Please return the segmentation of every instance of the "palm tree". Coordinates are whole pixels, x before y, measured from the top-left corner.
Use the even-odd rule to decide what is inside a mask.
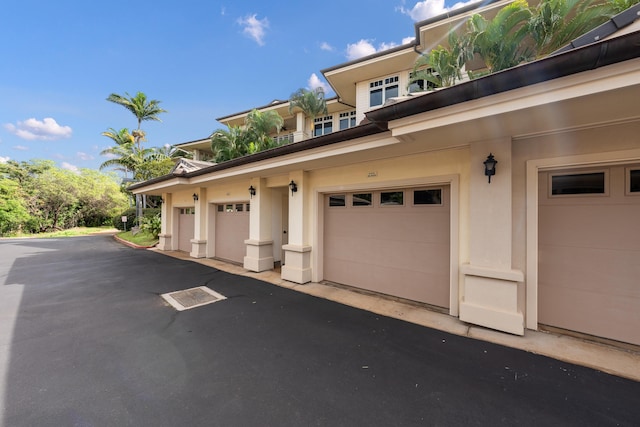
[[[531,12],[525,0],[518,0],[502,8],[492,20],[488,21],[479,14],[473,14],[468,22],[470,44],[473,48],[485,61],[490,73],[513,67],[532,58],[534,52],[522,42],[528,34],[529,30],[528,22],[531,16]]]
[[[214,131],[211,136],[211,147],[214,154],[215,160],[218,163],[233,159],[248,154],[248,135],[245,129],[235,126],[229,126],[228,130],[222,130],[222,129]]]
[[[245,120],[247,135],[250,140],[249,152],[252,153],[275,147],[279,144],[270,137],[271,133],[280,131],[285,123],[283,119],[276,111],[260,111],[254,108],[247,116]]]
[[[159,107],[161,101],[157,100],[147,100],[147,96],[142,92],[137,92],[136,96],[133,97],[127,93],[123,96],[114,93],[110,94],[107,100],[123,106],[137,117],[137,129],[131,133],[135,138],[139,150],[140,148],[140,141],[144,139],[144,133],[141,129],[141,125],[142,121],[147,121],[151,120],[156,121],[161,121],[158,117],[159,114],[166,112],[167,111]]]
[[[545,56],[557,50],[566,45],[576,38],[603,23],[615,13],[615,5],[610,3],[603,3],[595,4],[594,0],[547,0],[540,3],[534,11],[529,24],[531,36],[534,40],[538,57]]]
[[[312,130],[315,118],[328,112],[326,103],[324,90],[320,87],[318,87],[313,90],[308,90],[303,88],[299,89],[289,97],[289,111],[290,113],[297,109],[301,110],[310,120],[311,128]]]
[[[125,172],[125,178],[128,172],[135,174],[135,165],[132,159],[134,148],[135,150],[135,139],[126,127],[118,131],[112,128],[102,133],[102,135],[111,139],[115,142],[115,146],[108,147],[100,152],[100,155],[107,155],[112,157],[101,164],[99,168],[101,170],[110,167],[116,167],[115,169]]]

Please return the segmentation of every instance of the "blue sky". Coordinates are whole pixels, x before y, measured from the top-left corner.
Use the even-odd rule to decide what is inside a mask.
[[[98,155],[111,141],[100,134],[108,129],[135,128],[137,124],[133,115],[122,107],[106,101],[107,95],[143,92],[151,99],[157,99],[168,113],[161,115],[162,122],[144,122],[143,127],[147,134],[146,147],[180,143],[206,137],[221,126],[216,118],[264,105],[275,99],[286,99],[299,88],[326,84],[319,70],[407,42],[414,36],[414,22],[440,14],[462,3],[440,0],[382,0],[299,2],[172,0],[114,0],[99,2],[72,0],[4,0],[0,23],[0,162],[11,160],[51,159],[65,169],[96,168],[108,158]]]

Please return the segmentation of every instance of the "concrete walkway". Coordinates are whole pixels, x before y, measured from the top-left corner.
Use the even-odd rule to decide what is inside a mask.
[[[344,288],[319,283],[297,284],[281,279],[279,272],[273,270],[257,273],[251,272],[237,265],[209,258],[193,259],[186,252],[174,251],[161,251],[154,248],[150,250],[169,256],[195,262],[234,274],[250,277],[282,287],[368,311],[457,335],[494,343],[550,357],[567,362],[591,368],[640,382],[640,350],[623,349],[605,344],[547,332],[526,330],[523,337],[509,334],[465,323],[454,317],[414,305],[376,295],[371,295]]]

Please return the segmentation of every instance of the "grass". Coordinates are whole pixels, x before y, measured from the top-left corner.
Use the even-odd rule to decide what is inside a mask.
[[[96,234],[116,233],[118,230],[112,227],[102,226],[104,227],[77,227],[59,231],[31,234],[18,234],[7,237],[14,238],[50,238],[67,237],[82,236]]]
[[[126,232],[121,232],[117,234],[117,237],[140,246],[152,246],[158,243],[158,239],[152,235],[143,231],[139,232],[135,235],[132,234],[130,230]]]

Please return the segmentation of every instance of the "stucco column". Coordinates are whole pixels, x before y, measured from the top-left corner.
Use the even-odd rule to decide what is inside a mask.
[[[206,227],[208,212],[207,193],[205,187],[195,190],[195,194],[198,194],[198,199],[195,203],[194,237],[191,241],[192,250],[189,255],[194,258],[202,258],[206,257],[206,244],[207,242]]]
[[[305,126],[306,120],[304,113],[300,112],[296,112],[296,131],[293,133],[294,137],[294,142],[298,142],[306,139],[306,131]]]
[[[282,246],[285,253],[285,262],[281,271],[281,277],[286,280],[301,284],[306,283],[311,281],[311,248],[306,241],[309,224],[309,217],[308,200],[309,196],[306,181],[307,174],[302,171],[298,171],[289,175],[289,181],[294,181],[297,187],[297,191],[293,192],[289,189],[289,199],[288,244]]]
[[[173,217],[172,194],[170,193],[162,193],[161,218],[161,232],[158,236],[159,238],[158,249],[160,250],[167,251],[172,249],[172,236],[171,232],[172,228]]]
[[[524,280],[523,272],[511,269],[512,243],[512,186],[511,141],[510,137],[494,140],[472,143],[470,148],[471,158],[470,185],[470,222],[469,263],[461,266],[463,277],[463,287],[460,306],[460,320],[520,335],[524,334],[524,319],[522,311],[518,304],[518,287]],[[484,175],[484,162],[491,152],[497,161],[496,173],[488,183],[488,177]]]
[[[272,204],[271,189],[267,187],[265,179],[255,178],[251,180],[250,184],[255,190],[256,194],[250,198],[250,218],[249,239],[245,240],[246,248],[246,255],[243,263],[245,269],[257,272],[273,269],[274,265],[272,229]]]

